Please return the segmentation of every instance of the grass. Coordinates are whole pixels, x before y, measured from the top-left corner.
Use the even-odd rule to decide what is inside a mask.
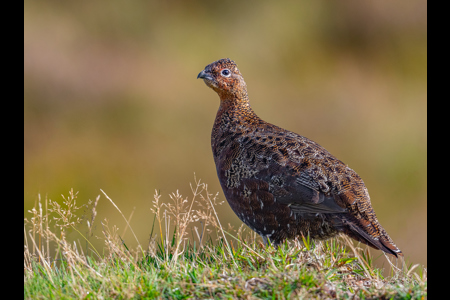
[[[144,298],[190,299],[194,298],[223,299],[421,299],[427,298],[427,276],[426,269],[417,265],[407,265],[403,262],[391,262],[388,258],[391,275],[384,278],[382,270],[373,267],[373,258],[366,249],[360,249],[343,236],[323,242],[314,242],[308,236],[286,242],[279,247],[265,246],[256,234],[242,226],[236,230],[224,228],[217,216],[216,209],[220,204],[217,195],[209,194],[207,185],[196,180],[192,188],[192,198],[185,198],[177,192],[170,195],[170,201],[164,204],[159,193],[155,192],[152,210],[155,216],[148,244],[143,246],[135,235],[130,224],[132,215],[127,219],[109,196],[102,191],[107,200],[117,209],[126,221],[127,227],[120,235],[117,228],[106,220],[100,221],[101,233],[98,237],[94,233],[98,221],[96,207],[101,196],[84,206],[77,206],[77,194],[71,190],[68,196],[63,196],[62,204],[39,197],[35,207],[29,211],[32,216],[24,221],[24,299],[140,299]],[[126,230],[130,230],[139,246],[132,250],[121,238]],[[82,239],[77,241],[69,241],[67,234],[69,229],[76,231]],[[96,249],[90,241],[95,236],[104,242],[103,249]],[[84,234],[79,228],[82,222],[88,226]]]

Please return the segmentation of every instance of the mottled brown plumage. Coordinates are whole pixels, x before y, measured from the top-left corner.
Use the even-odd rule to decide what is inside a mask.
[[[266,122],[259,118],[250,107],[246,84],[235,63],[229,59],[222,59],[208,65],[197,77],[203,79],[207,86],[217,92],[220,98],[220,106],[212,129],[211,144],[219,180],[230,206],[240,219],[258,234],[276,244],[303,234],[321,240],[335,236],[341,232],[356,240],[395,256],[403,255],[379,223],[372,207],[367,189],[358,174],[318,144],[302,136]]]

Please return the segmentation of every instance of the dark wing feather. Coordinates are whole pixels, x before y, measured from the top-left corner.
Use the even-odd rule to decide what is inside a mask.
[[[295,213],[310,213],[314,214],[319,213],[342,213],[347,212],[346,208],[341,206],[335,201],[340,199],[332,193],[325,194],[325,193],[318,190],[318,186],[314,182],[312,178],[308,178],[305,171],[301,175],[297,176],[291,172],[279,172],[275,169],[280,168],[278,163],[272,162],[267,165],[267,173],[263,169],[255,176],[259,179],[267,183],[269,187],[269,190],[273,195],[276,202],[287,205]],[[278,174],[275,176],[271,175],[273,174]],[[276,184],[280,182],[282,184]]]

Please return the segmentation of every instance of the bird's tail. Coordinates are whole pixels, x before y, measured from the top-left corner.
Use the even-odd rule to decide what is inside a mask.
[[[350,218],[347,216],[341,219],[343,226],[342,231],[347,235],[355,240],[356,240],[388,254],[394,255],[396,257],[403,256],[402,252],[395,244],[381,225],[380,225],[376,219],[372,222],[366,221],[356,220],[356,218]]]

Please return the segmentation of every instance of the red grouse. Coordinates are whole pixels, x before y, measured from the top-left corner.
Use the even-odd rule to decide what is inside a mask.
[[[234,61],[227,59],[222,59],[208,65],[197,75],[220,96],[220,106],[212,129],[211,144],[219,180],[226,198],[232,209],[242,221],[261,236],[266,243],[268,239],[275,244],[302,235],[321,240],[343,233],[358,241],[397,257],[404,256],[380,224],[371,205],[370,198],[364,183],[357,173],[318,144],[307,138],[264,121],[257,116],[250,106],[246,84]]]

